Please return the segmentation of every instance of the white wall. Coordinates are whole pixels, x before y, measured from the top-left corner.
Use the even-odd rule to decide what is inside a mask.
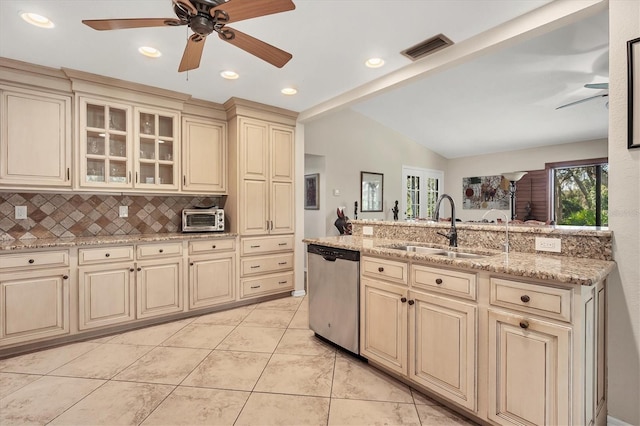
[[[333,224],[336,218],[336,208],[340,206],[346,207],[345,214],[353,219],[354,202],[358,201],[360,210],[360,171],[384,173],[383,212],[359,213],[357,219],[371,219],[390,220],[394,217],[391,212],[395,200],[400,200],[402,188],[401,175],[403,165],[440,170],[445,170],[447,162],[445,158],[419,145],[400,134],[364,116],[349,109],[345,109],[305,124],[305,155],[325,156],[325,175],[322,186],[326,189],[321,192],[320,206],[326,227],[326,235],[338,235],[338,231]],[[332,194],[336,189],[341,193],[338,197]]]
[[[627,150],[627,76],[626,41],[640,37],[640,0],[611,0],[609,4],[610,28],[610,45],[609,148],[609,228],[613,231],[614,255],[618,268],[610,277],[607,284],[608,310],[608,369],[609,415],[634,425],[640,425],[640,406],[639,402],[640,388],[640,149]],[[635,106],[640,105],[640,99],[636,99]]]
[[[445,192],[452,196],[457,206],[461,206],[456,210],[457,217],[462,220],[480,220],[487,210],[466,210],[462,208],[463,203],[462,194],[462,177],[499,175],[503,172],[538,170],[544,169],[546,163],[564,161],[608,157],[607,139],[600,140],[589,141],[497,153],[453,159],[449,160],[445,175]],[[510,213],[508,208],[504,212],[508,217]],[[488,219],[496,219],[497,215]]]

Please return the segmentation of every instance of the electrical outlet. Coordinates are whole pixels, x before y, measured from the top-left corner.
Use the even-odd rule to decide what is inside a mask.
[[[369,236],[372,236],[373,234],[373,227],[369,226],[363,226],[363,231],[362,229],[363,235]]]
[[[119,216],[120,218],[124,218],[128,217],[128,206],[119,206]]]
[[[27,219],[27,206],[15,206],[15,219],[19,220],[20,219]]]
[[[559,253],[561,252],[561,239],[557,238],[549,238],[535,237],[535,249],[538,251],[556,252]]]

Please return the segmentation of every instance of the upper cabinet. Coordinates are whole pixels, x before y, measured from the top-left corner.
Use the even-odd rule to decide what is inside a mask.
[[[227,131],[225,122],[200,118],[183,116],[182,123],[182,192],[221,194],[227,194]]]
[[[71,188],[71,150],[72,146],[71,117],[71,96],[66,96],[46,91],[34,90],[4,85],[0,85],[1,101],[0,106],[0,184],[3,188],[10,187],[36,188],[40,187]]]

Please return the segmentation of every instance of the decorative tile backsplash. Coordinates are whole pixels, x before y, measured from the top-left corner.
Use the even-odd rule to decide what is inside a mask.
[[[37,238],[81,237],[93,236],[124,235],[179,232],[181,228],[181,209],[198,206],[222,205],[222,197],[165,196],[161,195],[151,196],[80,194],[0,193],[0,240],[15,240]],[[27,219],[15,219],[15,206],[27,206]],[[119,218],[119,206],[128,206],[128,217]]]

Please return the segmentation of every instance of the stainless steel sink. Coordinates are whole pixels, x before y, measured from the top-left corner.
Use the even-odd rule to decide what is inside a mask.
[[[457,251],[451,251],[440,248],[412,245],[403,245],[399,244],[397,245],[392,245],[384,246],[384,248],[388,248],[398,250],[423,254],[441,256],[453,259],[476,259],[488,257],[490,255]]]
[[[475,259],[488,257],[488,255],[474,253],[460,252],[448,251],[444,251],[446,252],[435,253],[433,254],[440,256],[445,256],[452,259]]]
[[[424,254],[444,254],[447,252],[440,248],[435,248],[422,246],[410,245],[391,245],[384,248],[389,248],[399,250]]]

